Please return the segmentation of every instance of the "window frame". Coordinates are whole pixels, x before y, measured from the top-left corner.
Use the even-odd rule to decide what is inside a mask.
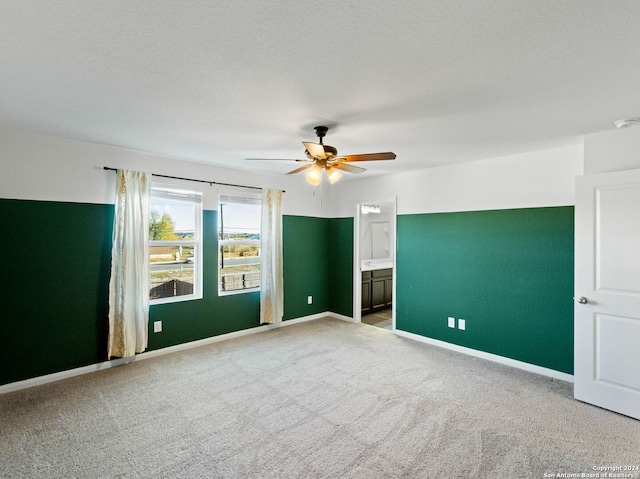
[[[186,203],[194,204],[195,210],[194,239],[178,240],[148,240],[148,248],[147,259],[149,267],[149,295],[151,291],[151,262],[149,258],[151,247],[164,246],[193,246],[195,261],[193,261],[193,293],[184,295],[164,297],[153,299],[149,298],[149,305],[165,304],[202,299],[203,295],[203,203],[203,192],[196,190],[154,181],[151,185],[149,214],[151,215],[151,198],[165,198]]]
[[[261,193],[251,192],[244,190],[224,190],[219,192],[218,197],[218,219],[216,228],[217,238],[217,286],[218,296],[225,296],[255,292],[260,292],[260,285],[253,287],[228,290],[224,290],[222,286],[222,278],[221,274],[223,259],[221,255],[221,248],[226,245],[241,246],[258,246],[260,249],[260,259],[261,257],[261,240],[225,240],[220,237],[224,234],[223,227],[224,217],[223,204],[235,203],[231,201],[222,202],[224,198],[243,198],[249,200],[246,204],[251,200],[257,200],[257,203],[260,207],[260,216],[259,233],[261,238],[262,232],[261,218],[262,214],[262,197]],[[262,268],[262,261],[260,260],[260,275]],[[241,202],[235,202],[237,204],[244,204]]]

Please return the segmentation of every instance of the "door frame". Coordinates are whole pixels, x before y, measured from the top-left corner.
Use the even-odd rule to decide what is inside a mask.
[[[354,224],[353,271],[353,322],[360,323],[362,318],[361,311],[362,279],[361,260],[360,262],[361,242],[362,218],[361,207],[365,204],[391,204],[391,211],[389,224],[390,228],[390,251],[393,252],[392,265],[392,331],[395,332],[396,328],[396,280],[397,276],[396,271],[397,249],[397,196],[388,198],[365,201],[360,201],[355,205]]]
[[[607,218],[606,211],[600,211],[600,196],[603,192],[621,190],[640,186],[640,169],[581,176],[576,179],[575,243],[574,336],[574,397],[579,400],[635,418],[640,419],[639,399],[640,395],[637,385],[624,383],[625,377],[612,375],[613,370],[624,370],[630,378],[629,366],[620,369],[620,364],[636,364],[640,358],[634,346],[626,345],[611,335],[612,325],[633,321],[634,328],[640,328],[640,318],[637,313],[638,291],[601,282],[599,261],[602,256],[599,247],[608,252],[613,246],[604,246],[598,236],[602,218]],[[630,351],[635,352],[635,356],[620,353],[625,347]],[[606,324],[610,336],[602,336]],[[618,332],[619,337],[625,332]],[[626,222],[627,215],[622,220]],[[627,334],[630,339],[634,336]]]

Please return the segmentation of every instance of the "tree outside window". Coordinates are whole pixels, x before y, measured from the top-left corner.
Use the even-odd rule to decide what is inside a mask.
[[[201,230],[202,214],[200,193],[152,186],[151,193],[149,231],[150,304],[200,298],[202,289],[201,284]]]

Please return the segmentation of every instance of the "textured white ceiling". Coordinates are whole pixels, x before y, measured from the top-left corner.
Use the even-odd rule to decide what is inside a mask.
[[[297,164],[277,161],[247,162],[245,157],[300,158],[304,150],[301,141],[316,141],[312,126],[325,123],[332,128],[324,142],[336,146],[342,155],[393,150],[398,156],[395,161],[366,163],[368,176],[417,169],[580,143],[583,135],[607,129],[619,118],[640,116],[640,32],[640,0],[441,0],[386,1],[358,0],[292,1],[142,0],[0,0],[0,125],[222,165],[285,173]]]

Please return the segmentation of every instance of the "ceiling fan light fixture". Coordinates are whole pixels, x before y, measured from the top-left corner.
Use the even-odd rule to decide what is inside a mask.
[[[310,184],[314,186],[316,186],[320,184],[322,180],[321,171],[321,169],[316,165],[313,166],[313,167],[308,170],[305,176],[306,176],[306,181]]]
[[[379,214],[381,213],[381,209],[379,204],[362,204],[361,207],[361,214],[367,215],[368,214]]]
[[[337,181],[342,177],[342,173],[340,173],[337,169],[333,168],[327,168],[326,171],[327,176],[330,182],[330,184],[334,184]]]
[[[330,182],[332,184],[339,180],[345,172],[352,174],[364,173],[367,169],[357,166],[351,165],[350,162],[367,162],[381,160],[392,160],[396,158],[395,153],[391,152],[370,153],[351,155],[344,155],[338,156],[338,151],[335,147],[323,144],[323,139],[329,129],[327,126],[315,126],[315,130],[319,140],[319,143],[303,141],[306,159],[301,159],[289,160],[308,163],[289,172],[287,174],[294,174],[306,171],[305,176],[308,183],[314,186],[319,186],[322,182],[322,170],[325,170],[325,174]],[[257,160],[260,158],[247,158],[247,160]]]

